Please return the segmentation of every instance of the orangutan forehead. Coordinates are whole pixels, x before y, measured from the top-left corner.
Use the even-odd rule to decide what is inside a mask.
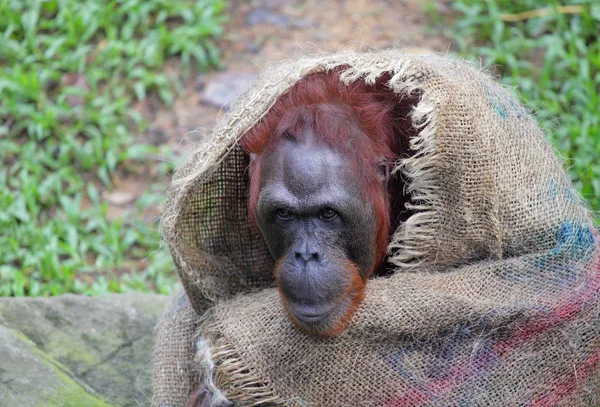
[[[273,145],[283,140],[292,140],[300,142],[312,142],[316,140],[346,154],[352,153],[351,145],[359,138],[369,143],[369,138],[363,130],[350,110],[336,105],[324,104],[315,104],[294,108],[285,114],[278,125],[273,138]]]
[[[291,193],[299,197],[311,195],[317,195],[324,191],[332,195],[338,195],[335,191],[341,189],[345,192],[357,183],[353,162],[348,156],[325,144],[308,128],[299,140],[293,139],[282,139],[275,149],[267,153],[263,164],[261,177],[264,184],[276,182]],[[344,187],[342,189],[339,180],[343,180]]]

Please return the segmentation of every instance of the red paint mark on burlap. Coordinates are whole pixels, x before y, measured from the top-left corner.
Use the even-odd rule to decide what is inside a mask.
[[[550,407],[555,406],[571,394],[585,382],[591,373],[596,370],[600,362],[600,350],[598,350],[591,355],[589,359],[575,368],[573,374],[563,378],[553,386],[554,388],[551,392],[537,399],[532,402],[532,407]]]
[[[494,352],[500,357],[506,356],[551,329],[571,320],[576,317],[591,303],[597,301],[600,290],[600,257],[596,256],[586,277],[586,281],[581,290],[564,297],[553,311],[542,320],[529,324],[509,338],[499,341],[493,345]],[[458,365],[443,379],[435,380],[426,385],[419,388],[414,387],[406,392],[403,397],[385,402],[384,405],[389,407],[418,406],[426,404],[447,392],[455,389],[464,384],[479,374],[497,365],[491,360],[485,365],[474,369],[471,361]],[[567,397],[583,384],[587,378],[598,366],[600,362],[600,349],[594,353],[584,362],[573,367],[574,373],[561,379],[550,393],[544,395],[532,402],[531,406],[542,407],[555,405],[559,401]]]

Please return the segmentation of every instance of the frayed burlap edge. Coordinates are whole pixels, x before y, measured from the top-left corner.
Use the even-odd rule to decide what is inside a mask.
[[[400,227],[394,234],[388,246],[389,261],[399,268],[409,270],[421,266],[424,262],[423,257],[427,252],[422,249],[426,246],[430,247],[437,232],[434,225],[438,224],[438,214],[436,208],[439,207],[440,198],[435,189],[435,180],[439,179],[438,166],[433,163],[437,160],[434,138],[436,130],[436,116],[433,104],[428,101],[426,94],[414,109],[411,118],[414,126],[418,132],[410,141],[410,149],[415,152],[411,157],[404,160],[395,168],[394,172],[400,171],[408,182],[404,183],[411,198],[406,204],[406,209],[413,213]]]
[[[389,261],[398,267],[408,271],[413,270],[423,264],[425,256],[435,237],[438,214],[435,208],[439,206],[440,198],[436,192],[435,181],[439,176],[435,162],[437,158],[435,147],[436,121],[435,105],[422,90],[419,82],[416,78],[419,72],[419,67],[408,60],[392,60],[389,65],[381,65],[375,72],[348,67],[339,77],[345,84],[361,79],[372,85],[383,74],[390,73],[391,78],[388,84],[391,90],[400,97],[421,93],[421,97],[411,114],[412,123],[417,133],[410,141],[411,157],[396,162],[392,174],[399,173],[408,180],[406,187],[411,196],[410,202],[406,204],[407,209],[415,213],[394,234],[388,247]],[[285,404],[291,401],[280,397],[271,385],[260,378],[238,351],[235,346],[220,335],[223,330],[218,324],[211,320],[209,312],[203,320],[199,334],[196,360],[197,366],[202,366],[205,386],[212,392],[216,398],[234,402],[238,401],[251,406]],[[322,70],[329,71],[339,66],[348,65],[344,58],[323,65],[321,69],[313,69],[313,73]],[[200,170],[184,179],[176,181],[183,183],[193,181],[204,170]],[[220,159],[224,158],[234,146],[233,143]],[[248,127],[247,131],[260,120],[261,116]],[[243,131],[235,142],[244,135]],[[247,399],[251,393],[253,400]],[[216,382],[220,383],[217,389]]]
[[[181,236],[177,233],[183,211],[181,208],[189,203],[190,197],[195,191],[195,187],[211,177],[215,173],[219,166],[233,150],[241,137],[264,116],[276,101],[277,97],[272,97],[278,92],[268,91],[272,88],[280,86],[287,80],[290,87],[294,82],[289,80],[290,72],[279,80],[271,83],[266,83],[262,89],[251,97],[247,92],[234,103],[228,115],[217,123],[211,134],[207,134],[203,143],[196,147],[193,157],[185,159],[185,163],[194,162],[193,168],[187,168],[183,171],[176,171],[173,178],[167,194],[166,204],[160,226],[162,237],[170,249],[177,265],[180,273],[192,275],[194,271],[185,261],[185,257],[179,251]],[[267,108],[263,113],[251,108],[260,100],[271,99]],[[217,298],[208,293],[203,290],[203,294],[211,301],[215,301]],[[249,125],[240,128],[240,123],[248,120],[250,118]],[[280,65],[286,65],[283,61]]]
[[[259,376],[236,349],[224,338],[219,333],[224,331],[218,324],[210,320],[211,313],[209,312],[204,316],[198,336],[197,349],[195,360],[196,365],[201,367],[205,386],[215,400],[234,402],[239,401],[248,406],[284,404],[289,401],[279,397],[273,387]],[[248,394],[252,394],[252,400],[248,399]],[[218,381],[219,387],[215,386]],[[226,398],[223,393],[228,394]]]
[[[400,97],[422,91],[420,77],[427,64],[424,59],[432,56],[410,56],[394,50],[378,53],[378,59],[367,65],[363,60],[369,58],[369,54],[343,53],[315,58],[305,58],[295,63],[288,62],[280,63],[272,81],[262,79],[263,87],[256,93],[243,95],[233,107],[232,112],[215,127],[213,136],[207,138],[207,145],[198,148],[191,162],[195,163],[193,167],[174,175],[168,201],[174,206],[165,208],[161,226],[164,238],[180,263],[181,271],[186,274],[194,274],[193,270],[186,264],[185,259],[177,250],[180,238],[177,232],[181,219],[182,207],[187,204],[196,187],[211,176],[225,158],[230,154],[244,134],[266,114],[278,98],[288,90],[298,79],[311,73],[330,70],[342,66],[346,67],[340,78],[345,84],[360,79],[372,84],[386,72],[392,76],[387,86]],[[438,217],[437,209],[440,198],[436,192],[434,180],[439,178],[438,167],[434,165],[437,159],[435,148],[436,121],[436,107],[423,90],[419,103],[415,107],[411,116],[417,135],[411,138],[410,145],[413,155],[396,163],[393,173],[401,173],[407,180],[407,190],[412,196],[406,207],[414,213],[393,235],[388,248],[389,261],[401,269],[407,271],[415,270],[426,261],[425,256],[431,252],[437,232],[435,227]],[[260,104],[261,109],[255,109],[256,104]]]
[[[414,214],[395,231],[388,246],[389,261],[400,269],[408,271],[415,269],[424,263],[424,258],[437,232],[435,228],[438,216],[436,208],[441,200],[435,190],[435,180],[440,178],[434,163],[437,158],[435,151],[436,117],[435,104],[430,101],[427,93],[422,92],[421,85],[417,78],[421,73],[421,69],[416,62],[412,62],[410,58],[398,60],[389,60],[387,64],[379,62],[369,69],[358,69],[350,66],[341,74],[340,79],[346,84],[362,79],[368,84],[374,84],[378,78],[388,72],[391,76],[387,86],[400,98],[421,93],[421,98],[410,115],[416,134],[410,141],[411,156],[395,163],[392,174],[401,173],[406,180],[406,191],[412,197],[405,207]],[[343,55],[325,67],[327,71],[346,64]]]
[[[387,71],[392,75],[388,86],[400,97],[420,92],[420,99],[410,115],[418,134],[410,139],[410,145],[413,155],[396,163],[393,171],[407,178],[406,187],[411,196],[411,200],[407,207],[413,214],[394,234],[388,249],[389,260],[401,270],[414,270],[425,263],[435,244],[439,214],[436,208],[440,206],[440,198],[435,183],[444,177],[437,164],[439,160],[435,136],[438,130],[437,106],[424,89],[420,74],[427,68],[427,62],[417,57],[409,57],[396,53],[388,53],[388,58],[379,59],[371,65],[362,63],[359,68],[353,67],[354,56],[337,55],[299,61],[283,77],[268,85],[276,88],[269,101],[257,102],[262,92],[252,95],[241,102],[246,108],[238,107],[236,117],[231,116],[224,125],[217,125],[214,138],[194,157],[195,161],[192,169],[188,168],[173,179],[175,198],[171,198],[179,207],[172,209],[164,219],[165,236],[172,247],[177,247],[177,225],[183,208],[201,183],[212,175],[218,166],[236,146],[241,137],[266,114],[276,99],[300,78],[310,72],[327,71],[339,66],[346,66],[341,78],[346,83],[361,79],[370,84]],[[227,338],[218,335],[224,328],[209,319],[202,328],[203,341],[198,341],[199,353],[197,362],[206,369],[204,376],[207,385],[211,385],[224,397],[214,384],[218,382],[222,390],[233,401],[239,401],[251,405],[291,403],[275,393],[273,385],[260,379],[258,373],[243,362],[243,351],[238,351],[235,343],[227,343]],[[185,272],[191,274],[199,271],[189,269],[182,257],[175,253],[182,261]],[[259,104],[258,112],[246,110],[255,103]],[[252,116],[243,117],[246,113]],[[242,127],[240,121],[245,121]]]

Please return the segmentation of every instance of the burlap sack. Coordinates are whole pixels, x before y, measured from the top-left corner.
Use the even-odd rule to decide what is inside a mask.
[[[280,64],[268,69],[216,127],[213,134],[176,173],[165,210],[164,232],[188,296],[197,313],[204,314],[200,328],[198,369],[211,390],[239,405],[280,404],[292,406],[474,406],[558,405],[591,406],[600,404],[600,284],[599,239],[590,216],[536,123],[512,95],[483,73],[458,60],[435,56],[413,56],[394,51],[367,53],[341,53]],[[396,164],[411,196],[409,219],[398,228],[389,245],[389,260],[397,267],[393,276],[370,280],[365,299],[344,335],[331,339],[312,338],[295,329],[284,313],[272,284],[271,269],[273,262],[263,242],[247,218],[247,158],[236,143],[265,114],[276,99],[303,76],[344,65],[341,81],[373,81],[381,75],[390,74],[389,89],[402,98],[418,95],[420,100],[410,115],[415,131],[410,146],[414,155]],[[167,384],[168,375],[156,374],[156,402],[186,398]],[[167,332],[158,349],[169,346],[168,335],[176,336],[191,328],[183,323]]]

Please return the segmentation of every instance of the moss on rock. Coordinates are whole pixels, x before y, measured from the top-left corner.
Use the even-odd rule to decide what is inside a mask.
[[[149,405],[151,394],[151,367],[154,327],[169,299],[163,296],[144,294],[113,294],[105,296],[91,297],[68,295],[52,298],[0,298],[0,326],[5,337],[11,339],[4,341],[0,336],[0,354],[11,354],[12,358],[0,358],[0,405],[37,406],[138,406]],[[31,364],[36,368],[27,368]]]

